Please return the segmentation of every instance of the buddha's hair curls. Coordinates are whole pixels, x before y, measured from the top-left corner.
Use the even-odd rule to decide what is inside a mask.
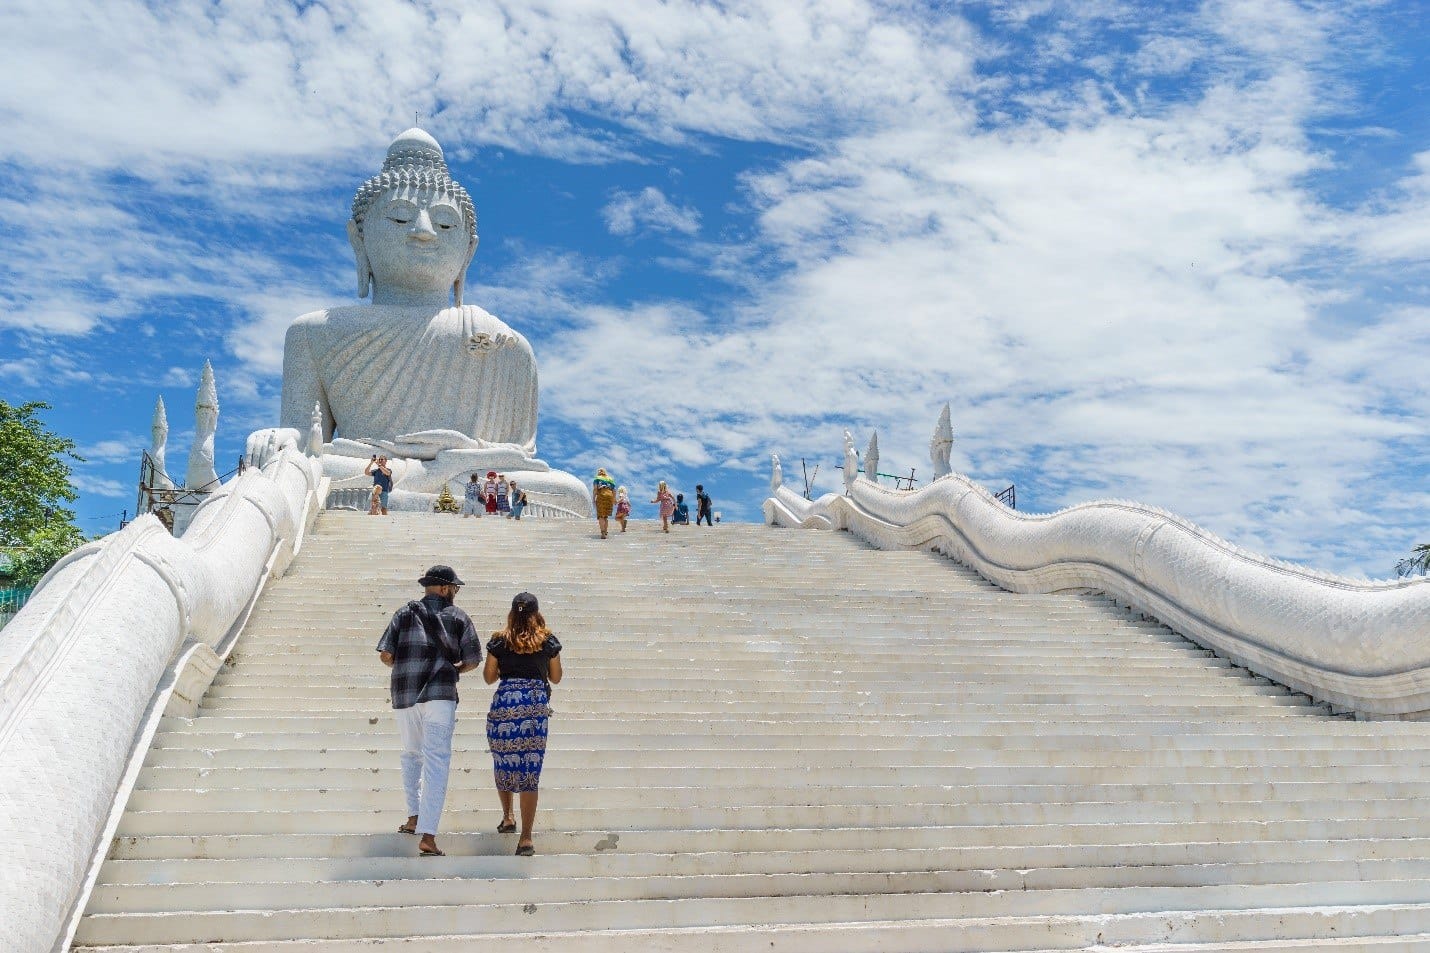
[[[441,152],[427,148],[414,146],[389,153],[384,162],[382,171],[362,184],[355,194],[352,204],[352,219],[361,235],[365,218],[373,202],[388,191],[406,189],[429,191],[452,198],[461,209],[467,228],[470,248],[474,250],[477,244],[477,220],[475,208],[469,193],[451,175]]]
[[[525,610],[519,607],[513,607],[509,612],[506,629],[492,634],[494,638],[501,638],[516,654],[530,654],[539,651],[551,634],[540,611],[535,609]]]

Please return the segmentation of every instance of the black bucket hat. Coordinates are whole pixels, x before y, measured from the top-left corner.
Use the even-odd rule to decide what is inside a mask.
[[[539,607],[537,597],[529,592],[523,591],[515,596],[512,602],[512,610],[525,614],[537,611]]]
[[[418,580],[418,584],[424,586],[440,586],[444,585],[461,586],[466,584],[459,578],[451,567],[443,565],[434,565]]]

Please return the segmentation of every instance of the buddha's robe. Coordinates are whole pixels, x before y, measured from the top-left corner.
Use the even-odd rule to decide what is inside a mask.
[[[401,435],[444,429],[490,443],[514,445],[534,457],[538,390],[535,356],[526,339],[480,307],[467,305],[442,309],[434,314],[430,308],[360,305],[313,312],[298,318],[288,329],[285,342],[281,425],[308,432],[315,402],[322,412],[323,438],[394,441]]]

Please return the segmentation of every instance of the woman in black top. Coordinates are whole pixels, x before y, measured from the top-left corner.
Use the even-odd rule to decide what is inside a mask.
[[[562,679],[561,644],[546,626],[534,595],[524,591],[514,598],[505,629],[492,634],[483,675],[488,685],[500,681],[488,713],[487,734],[494,765],[495,784],[504,814],[497,832],[514,833],[513,794],[519,794],[522,824],[516,854],[523,857],[535,854],[532,831],[537,804],[539,779],[545,752],[549,714],[550,685]]]

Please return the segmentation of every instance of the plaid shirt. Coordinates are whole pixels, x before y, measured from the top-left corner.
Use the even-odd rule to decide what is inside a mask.
[[[391,677],[392,704],[395,709],[409,708],[419,703],[436,700],[458,701],[456,660],[474,665],[481,661],[481,649],[473,624],[465,612],[440,596],[427,594],[420,602],[411,602],[396,612],[377,645],[377,651],[391,653],[394,658]],[[436,642],[429,638],[424,618],[436,622]]]

